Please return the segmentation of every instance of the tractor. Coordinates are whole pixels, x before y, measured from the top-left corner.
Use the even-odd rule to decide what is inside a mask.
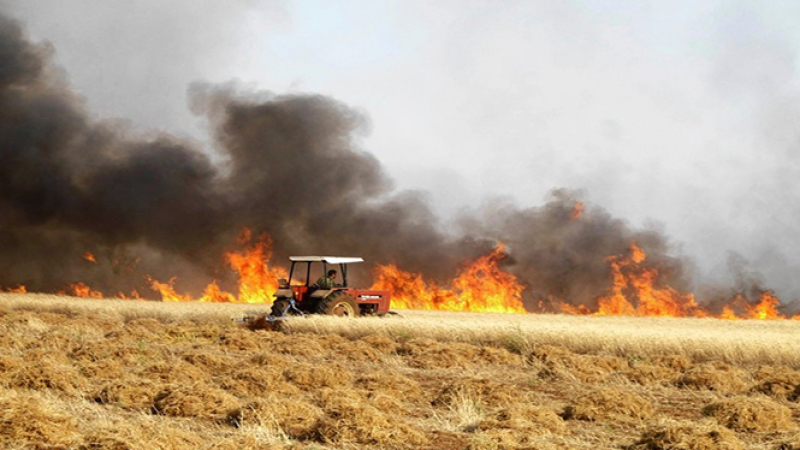
[[[359,289],[348,286],[348,264],[363,262],[361,257],[311,256],[290,256],[291,265],[288,278],[279,280],[279,289],[275,292],[271,315],[275,318],[283,318],[289,313],[305,314],[310,313],[355,317],[362,315],[373,315],[382,316],[389,313],[391,292],[387,290]],[[319,287],[309,281],[328,272],[329,266],[337,267],[342,277],[341,284]],[[296,277],[298,282],[291,284]]]

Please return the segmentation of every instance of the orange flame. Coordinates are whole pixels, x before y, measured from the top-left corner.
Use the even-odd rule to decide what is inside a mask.
[[[630,248],[630,257],[618,255],[607,258],[610,264],[613,284],[610,292],[598,300],[599,307],[597,315],[667,316],[674,317],[684,317],[688,316],[703,317],[707,315],[695,301],[693,294],[682,294],[670,286],[656,287],[659,274],[658,269],[651,267],[646,267],[642,264],[646,259],[646,252],[632,241]]]
[[[455,291],[463,302],[467,304],[470,311],[482,311],[512,313],[522,313],[526,312],[523,306],[521,294],[525,287],[518,282],[515,276],[502,270],[498,266],[499,262],[507,257],[502,243],[492,253],[483,256],[471,264],[454,280],[453,285]]]
[[[272,301],[272,296],[278,288],[278,279],[286,277],[286,270],[276,267],[270,267],[268,263],[272,255],[272,241],[268,235],[262,233],[257,242],[251,244],[252,240],[251,230],[244,228],[238,239],[238,244],[249,246],[241,252],[230,252],[225,255],[227,264],[238,273],[239,281],[239,293],[238,297],[221,289],[216,281],[207,285],[202,296],[195,301],[202,302],[257,303],[268,303]],[[148,276],[152,289],[160,293],[162,301],[173,302],[194,301],[191,295],[177,293],[173,287],[178,278],[174,277],[164,284]]]
[[[738,294],[716,315],[700,306],[696,301],[692,293],[682,293],[669,286],[659,286],[659,274],[658,269],[644,264],[647,258],[645,251],[632,241],[629,256],[617,255],[607,258],[611,269],[612,285],[608,293],[598,299],[598,309],[593,313],[583,305],[577,307],[561,302],[560,311],[567,314],[585,314],[608,315],[687,317],[714,317],[731,320],[742,319],[783,319],[788,318],[779,312],[780,300],[768,290],[762,292],[759,301],[752,303],[743,294]]]
[[[766,290],[762,294],[758,303],[751,308],[748,308],[749,318],[764,320],[779,319],[786,318],[780,313],[779,313],[777,308],[780,306],[780,302],[776,296],[774,296],[770,290]]]
[[[452,289],[441,289],[434,283],[427,283],[421,275],[404,271],[393,264],[377,266],[372,289],[387,289],[392,291],[392,308],[484,312],[525,313],[521,295],[524,288],[517,280],[515,276],[500,269],[498,263],[507,256],[501,243],[494,251],[468,264],[452,282]]]
[[[723,319],[734,320],[738,320],[739,318],[733,310],[729,305],[725,305],[720,315],[719,314],[719,318]]]
[[[83,259],[87,261],[92,263],[97,264],[97,260],[95,256],[90,252],[85,252],[82,256]]]
[[[147,279],[150,284],[152,289],[159,292],[164,302],[184,302],[192,300],[191,296],[178,294],[174,289],[173,285],[177,281],[177,277],[173,277],[166,283],[160,282],[148,276]]]
[[[89,286],[82,282],[75,283],[70,283],[69,286],[71,295],[77,297],[89,298],[102,299],[103,295],[101,291],[92,290]]]
[[[408,309],[441,309],[435,301],[435,293],[437,290],[434,284],[429,285],[422,277],[421,275],[401,270],[394,264],[378,265],[375,270],[375,276],[371,289],[387,289],[392,291],[391,303],[393,308]]]
[[[243,303],[259,303],[271,300],[274,293],[278,288],[278,279],[287,277],[286,271],[281,268],[270,267],[267,262],[272,258],[272,239],[266,234],[262,234],[257,242],[246,249],[241,253],[231,252],[226,255],[226,260],[229,266],[239,274],[239,296],[236,301]],[[245,245],[250,243],[252,239],[250,230],[245,227],[239,238],[239,243]]]
[[[732,301],[724,307],[722,312],[719,317],[726,319],[752,319],[765,320],[784,319],[788,318],[777,310],[781,304],[778,298],[770,290],[766,290],[761,293],[758,301],[754,303],[750,302],[745,296],[740,293],[736,295]]]
[[[573,220],[577,220],[581,218],[583,214],[584,207],[584,203],[582,202],[576,202],[573,209],[570,219]]]
[[[197,301],[204,302],[231,303],[237,302],[237,298],[234,295],[221,290],[216,281],[215,281],[207,285],[202,296]],[[271,302],[271,297],[260,299],[260,302],[264,302],[269,298]]]
[[[595,312],[585,305],[572,305],[558,298],[546,297],[539,300],[539,309],[577,315],[609,315],[695,317],[716,317],[722,319],[750,319],[763,320],[791,318],[780,312],[781,302],[770,290],[761,291],[757,300],[751,300],[741,293],[737,294],[716,314],[698,305],[692,293],[683,293],[665,284],[656,267],[648,263],[645,250],[632,241],[628,254],[611,256],[606,259],[610,267],[611,285],[608,291],[597,299],[598,308]],[[465,265],[447,288],[425,280],[422,275],[404,271],[393,264],[376,266],[373,289],[388,289],[392,291],[392,308],[458,311],[479,311],[513,313],[525,313],[521,296],[524,287],[515,276],[500,269],[499,263],[507,256],[501,243],[495,250]],[[286,277],[286,270],[268,265],[272,255],[272,239],[264,233],[254,242],[251,230],[244,228],[237,241],[244,249],[225,253],[225,261],[238,275],[238,295],[224,291],[215,280],[209,283],[199,298],[176,292],[177,277],[162,282],[147,276],[150,287],[159,293],[164,302],[188,302],[269,303],[278,287],[278,279]],[[103,293],[81,282],[69,284],[68,291],[59,294],[102,299]],[[111,259],[112,268],[124,267],[133,271],[138,259],[124,264]],[[579,219],[583,211],[583,203],[576,202],[571,219]],[[129,295],[119,291],[117,297],[123,299],[142,299],[135,289]],[[91,253],[86,251],[81,258],[96,264],[98,259]],[[14,293],[28,293],[26,286],[21,284],[16,288],[5,290]],[[800,320],[800,313],[790,319]]]
[[[561,302],[558,306],[559,311],[565,314],[578,315],[588,315],[592,314],[591,310],[585,305],[580,305],[576,306]]]
[[[143,299],[137,290],[132,290],[129,295],[124,293],[125,292],[118,292],[117,296],[119,299],[128,300],[141,300]]]

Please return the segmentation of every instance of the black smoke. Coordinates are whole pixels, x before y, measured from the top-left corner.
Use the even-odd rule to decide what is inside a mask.
[[[208,119],[220,162],[213,163],[205,150],[164,133],[145,136],[117,122],[92,122],[83,104],[50,61],[51,47],[29,43],[18,23],[0,15],[0,286],[11,287],[21,283],[36,291],[56,291],[77,280],[109,293],[134,289],[147,294],[145,274],[161,279],[179,276],[179,289],[196,292],[213,278],[230,287],[232,277],[221,256],[244,226],[273,237],[275,260],[281,261],[291,254],[329,254],[360,255],[372,262],[391,262],[440,282],[454,275],[465,261],[489,251],[499,239],[512,255],[503,263],[527,285],[526,296],[529,306],[549,297],[591,306],[609,287],[608,256],[627,252],[632,241],[643,247],[669,284],[682,289],[690,284],[684,261],[670,256],[670,242],[656,230],[635,230],[598,207],[589,207],[579,220],[572,216],[582,194],[556,189],[544,206],[525,209],[501,202],[464,214],[458,230],[444,228],[419,192],[397,192],[377,159],[359,147],[359,138],[368,131],[367,118],[341,102],[321,95],[281,95],[239,92],[235,87],[198,84],[191,87],[192,110]],[[98,255],[98,265],[80,258],[86,250]],[[363,284],[369,283],[367,265],[357,274]]]
[[[59,72],[49,64],[50,48],[28,43],[19,24],[3,16],[0,26],[0,160],[0,232],[0,285],[11,286],[22,283],[35,290],[58,290],[71,282],[84,281],[99,289],[128,290],[142,285],[145,274],[177,275],[195,290],[210,278],[231,278],[222,264],[222,252],[244,226],[273,236],[278,261],[293,253],[360,254],[375,262],[392,262],[439,278],[453,271],[459,260],[476,256],[492,246],[489,241],[456,240],[444,234],[419,193],[396,193],[377,159],[358,149],[357,137],[365,128],[366,118],[338,101],[318,95],[239,94],[229,87],[193,86],[193,109],[208,116],[223,164],[213,164],[202,150],[169,135],[137,136],[118,124],[91,122],[80,99],[69,90]],[[97,253],[106,264],[94,265],[79,258],[86,251]]]
[[[505,244],[513,257],[509,269],[523,280],[528,287],[525,292],[526,304],[553,307],[553,302],[562,301],[596,308],[597,297],[608,291],[610,285],[609,256],[618,255],[629,256],[632,242],[647,252],[646,265],[658,268],[661,275],[660,281],[681,290],[689,289],[692,281],[685,268],[691,265],[682,258],[670,256],[673,247],[663,234],[654,229],[633,230],[623,220],[612,217],[600,207],[588,206],[576,217],[576,204],[582,203],[584,192],[556,189],[550,192],[549,197],[543,206],[521,209],[514,205],[499,201],[487,204],[462,218],[462,225],[467,233],[493,236]]]

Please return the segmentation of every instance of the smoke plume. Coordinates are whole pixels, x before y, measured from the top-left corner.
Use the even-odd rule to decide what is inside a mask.
[[[691,281],[685,271],[686,261],[670,256],[670,242],[657,230],[633,230],[622,220],[614,218],[601,208],[593,205],[583,210],[582,193],[563,189],[552,190],[549,199],[543,206],[520,209],[512,204],[505,204],[501,201],[486,205],[462,218],[462,227],[469,233],[493,236],[506,244],[513,258],[509,269],[527,283],[526,304],[531,305],[552,300],[564,300],[576,305],[584,305],[595,308],[597,297],[609,289],[609,266],[607,258],[613,255],[627,255],[632,242],[646,249],[648,265],[658,267],[663,281],[678,289],[688,289]]]
[[[0,285],[23,283],[35,290],[53,290],[80,279],[100,288],[127,289],[141,283],[144,273],[167,273],[200,283],[210,276],[226,278],[220,265],[222,250],[244,226],[272,235],[278,260],[292,253],[360,254],[375,262],[394,261],[410,269],[441,277],[453,270],[457,262],[485,251],[492,243],[457,242],[440,230],[436,218],[417,192],[392,193],[391,182],[373,156],[358,149],[356,138],[365,128],[366,118],[340,102],[318,95],[239,94],[229,86],[193,85],[193,110],[207,115],[225,164],[215,166],[203,151],[168,135],[141,137],[117,124],[91,122],[79,99],[71,92],[57,70],[49,64],[49,48],[28,43],[19,24],[3,16],[0,26],[0,116],[3,120],[0,135],[0,177],[0,231]],[[129,259],[128,271],[105,271],[81,263],[78,256],[89,249],[111,260]]]
[[[595,205],[575,217],[581,193],[556,189],[544,206],[524,209],[500,201],[463,214],[457,230],[444,228],[427,204],[424,192],[397,192],[377,159],[359,147],[359,137],[369,130],[365,116],[335,99],[319,95],[278,95],[262,92],[242,92],[230,85],[194,84],[190,89],[193,111],[207,118],[222,163],[213,163],[202,148],[169,135],[136,133],[118,122],[94,122],[50,59],[51,47],[29,43],[18,23],[0,15],[0,279],[0,286],[23,284],[36,291],[53,291],[80,280],[109,293],[143,288],[147,273],[162,279],[178,275],[182,290],[197,291],[212,278],[231,282],[220,256],[243,227],[270,234],[274,243],[274,259],[280,261],[291,254],[329,254],[360,255],[375,263],[393,263],[438,281],[453,276],[465,261],[485,253],[501,240],[512,255],[503,263],[525,283],[528,307],[549,297],[591,306],[609,287],[608,255],[625,254],[634,240],[648,252],[648,262],[659,267],[663,281],[679,289],[690,286],[685,262],[670,255],[670,242],[656,230],[634,230]],[[98,265],[79,258],[87,250],[99,256]],[[360,282],[369,283],[368,267],[361,267]]]

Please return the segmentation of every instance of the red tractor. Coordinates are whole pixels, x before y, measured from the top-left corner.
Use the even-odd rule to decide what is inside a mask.
[[[276,318],[285,317],[287,313],[293,312],[302,314],[313,313],[355,317],[361,315],[383,315],[389,313],[391,292],[386,290],[357,289],[348,286],[347,269],[349,264],[363,262],[361,257],[307,256],[292,256],[288,280],[283,279],[279,281],[279,289],[275,292],[271,315]],[[309,281],[317,277],[329,274],[329,265],[334,267],[338,266],[342,284],[336,284],[317,286]],[[297,278],[297,284],[292,284],[293,278]]]

